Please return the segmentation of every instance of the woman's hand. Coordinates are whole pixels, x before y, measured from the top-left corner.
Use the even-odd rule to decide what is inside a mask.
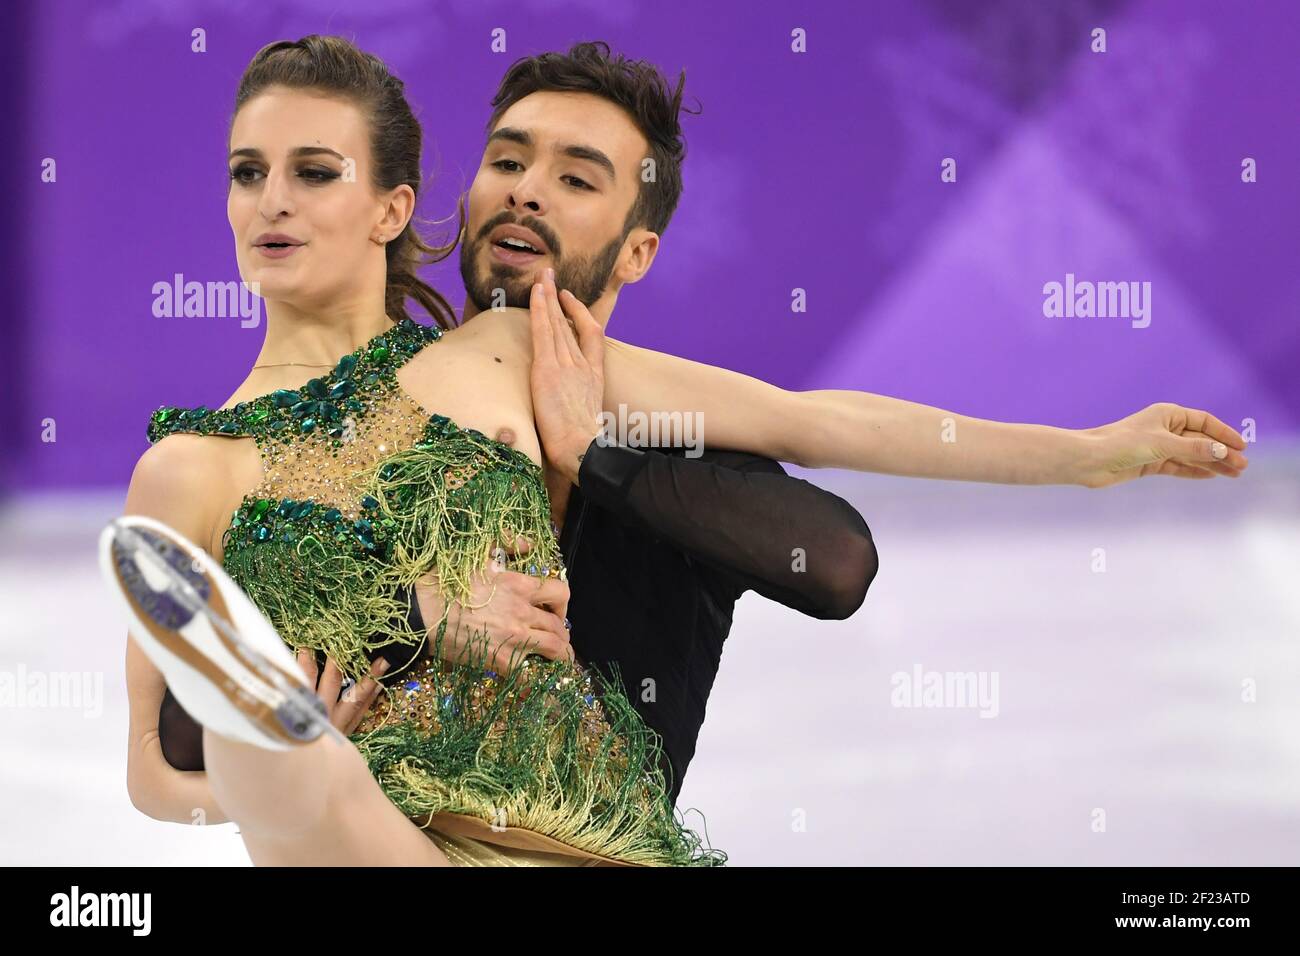
[[[372,666],[371,676],[352,686],[339,698],[343,678],[333,659],[327,658],[324,670],[318,674],[314,653],[306,648],[300,648],[297,653],[298,662],[308,682],[315,687],[317,693],[325,703],[330,723],[346,736],[354,732],[378,695],[381,685],[376,678],[382,675],[388,668],[388,661],[380,657]]]
[[[1242,451],[1246,444],[1239,433],[1208,413],[1169,403],[1156,403],[1119,421],[1083,432],[1091,450],[1081,465],[1075,483],[1091,488],[1099,488],[1121,483],[1135,478],[1159,474],[1185,478],[1204,479],[1222,475],[1237,478],[1249,463]]]
[[[518,667],[530,653],[554,660],[574,660],[566,616],[570,593],[568,584],[556,578],[544,578],[505,570],[505,549],[496,549],[480,572],[472,578],[470,596],[463,602],[451,604],[439,657],[455,663],[479,662],[503,675]],[[432,654],[433,623],[441,619],[445,602],[434,583],[416,582],[415,589],[423,620],[430,625]],[[512,553],[526,553],[530,544],[520,537],[511,549]]]

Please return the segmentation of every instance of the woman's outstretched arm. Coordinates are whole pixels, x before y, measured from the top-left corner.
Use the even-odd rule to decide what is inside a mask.
[[[567,348],[572,361],[603,362],[603,408],[609,416],[662,413],[690,416],[702,426],[702,443],[712,447],[745,450],[811,468],[831,467],[908,476],[1016,484],[1071,484],[1100,487],[1155,473],[1192,478],[1238,475],[1247,463],[1242,435],[1206,412],[1167,403],[1153,404],[1119,421],[1087,430],[984,420],[925,405],[871,393],[845,390],[787,391],[753,377],[605,338],[585,307],[569,294],[558,298],[548,280],[532,309],[547,313],[560,355]],[[579,345],[565,317],[583,340]]]
[[[616,415],[622,405],[626,410],[665,411],[697,415],[706,445],[745,449],[810,468],[838,468],[910,476],[1021,484],[1073,483],[1073,469],[1083,457],[1081,433],[1048,426],[1002,423],[973,418],[942,409],[871,393],[842,390],[788,391],[742,374],[606,339],[605,374],[605,410]]]

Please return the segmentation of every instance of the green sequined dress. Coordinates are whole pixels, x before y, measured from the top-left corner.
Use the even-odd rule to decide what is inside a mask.
[[[565,577],[541,469],[526,454],[421,408],[398,384],[396,370],[443,332],[406,319],[341,358],[331,372],[295,390],[282,389],[226,409],[161,407],[152,415],[147,434],[152,444],[175,432],[253,438],[262,456],[263,480],[239,504],[223,536],[223,565],[292,647],[310,648],[334,659],[345,676],[360,680],[370,672],[368,652],[391,641],[417,646],[426,638],[407,622],[406,590],[419,581],[436,581],[447,600],[467,599],[471,580],[494,545],[522,535],[534,543],[528,554],[506,560],[510,569],[541,576]],[[435,655],[446,618],[430,626],[434,653],[418,659],[389,687],[351,737],[389,798],[410,817],[427,822],[448,817],[533,832],[581,852],[618,862],[655,865],[718,865],[727,858],[683,826],[670,801],[657,761],[658,741],[621,692],[576,664],[533,657],[508,676],[472,664],[448,665]]]

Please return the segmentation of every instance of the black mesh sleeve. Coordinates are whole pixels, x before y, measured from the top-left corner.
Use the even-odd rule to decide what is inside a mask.
[[[859,609],[878,568],[878,557],[869,526],[848,502],[803,480],[789,476],[776,461],[740,452],[710,450],[694,460],[679,449],[668,451],[605,445],[593,440],[583,458],[577,480],[583,496],[658,539],[668,541],[730,578],[739,591],[750,590],[819,619],[844,619]]]

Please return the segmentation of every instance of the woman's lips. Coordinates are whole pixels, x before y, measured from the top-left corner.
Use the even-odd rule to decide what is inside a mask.
[[[259,245],[255,247],[264,257],[275,259],[281,259],[290,256],[300,249],[302,244],[295,245],[274,246],[266,245]]]

